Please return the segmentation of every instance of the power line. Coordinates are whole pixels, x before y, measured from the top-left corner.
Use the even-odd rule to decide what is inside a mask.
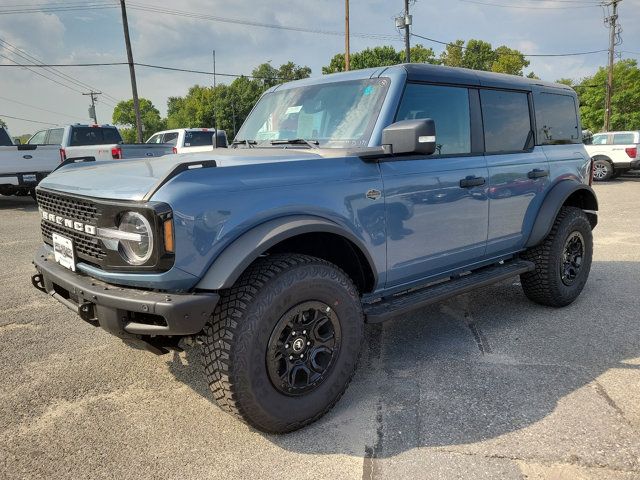
[[[192,12],[180,10],[174,10],[136,2],[128,2],[128,8],[147,12],[157,13],[188,18],[234,24],[299,32],[320,34],[325,35],[344,36],[344,31],[336,31],[316,29],[275,24],[225,17],[210,15],[205,14],[201,12]],[[381,34],[371,33],[356,33],[350,32],[350,36],[362,38],[397,41],[399,39],[394,35]]]
[[[0,44],[4,45],[7,50],[14,55],[19,57],[29,62],[36,64],[43,65],[44,62],[22,49],[1,38],[0,39]],[[96,88],[53,68],[46,67],[46,71],[54,75],[58,78],[66,83],[70,83],[83,89],[96,90]],[[106,103],[118,102],[116,98],[108,94],[104,95],[112,100]]]
[[[605,52],[609,51],[606,49],[601,50],[596,50],[592,51],[578,52],[555,54],[539,54],[513,53],[504,53],[510,55],[521,55],[525,57],[558,57],[575,56],[592,54]],[[411,35],[425,40],[447,46],[451,46],[465,50],[469,48],[463,45],[459,45],[454,43],[443,41],[431,38],[413,33]]]
[[[86,119],[66,114],[59,112],[46,109],[8,98],[0,96],[0,99],[20,105],[50,113],[75,119],[84,121]]]
[[[561,10],[568,9],[587,8],[600,7],[601,5],[596,3],[588,5],[584,5],[585,2],[577,2],[579,3],[583,3],[583,5],[575,6],[538,6],[516,5],[493,3],[489,2],[485,2],[477,0],[458,0],[461,2],[494,7],[498,7],[520,9],[528,9],[551,10]]]
[[[82,10],[100,10],[105,9],[114,8],[118,5],[112,4],[88,4],[85,3],[80,5],[64,6],[56,6],[48,7],[44,6],[35,8],[23,8],[1,9],[5,7],[0,7],[0,15],[22,14],[35,13],[45,13],[66,12],[70,12]]]
[[[8,115],[4,114],[0,114],[0,117],[8,118],[16,120],[24,121],[33,123],[51,125],[55,126],[59,126],[60,125],[56,123],[37,121],[35,120],[22,118]]]

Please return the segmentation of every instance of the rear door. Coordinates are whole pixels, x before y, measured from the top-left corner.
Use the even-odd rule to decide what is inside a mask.
[[[430,118],[435,121],[437,150],[433,155],[399,156],[379,163],[384,184],[387,233],[387,287],[397,287],[413,283],[477,261],[484,255],[487,237],[488,207],[485,184],[488,174],[484,157],[473,141],[471,118],[480,115],[477,90],[462,87],[409,83],[405,89],[396,120]]]
[[[549,183],[549,164],[541,147],[536,147],[534,132],[531,99],[530,93],[522,91],[496,90],[482,89],[480,93],[483,119],[486,159],[489,172],[489,202],[490,206],[487,249],[487,256],[495,256],[518,249],[526,232],[525,220],[530,210],[536,210],[542,195]]]

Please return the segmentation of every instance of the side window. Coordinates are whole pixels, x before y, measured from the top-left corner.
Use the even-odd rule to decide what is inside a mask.
[[[614,134],[613,137],[613,144],[616,145],[624,145],[636,143],[634,141],[634,134],[632,133],[621,133],[619,134]]]
[[[177,132],[172,132],[164,134],[163,143],[167,143],[175,146],[177,144],[178,134]]]
[[[412,119],[432,118],[435,122],[436,132],[436,153],[444,155],[451,154],[467,154],[471,152],[469,99],[467,88],[414,84],[409,83],[406,87],[397,116],[396,121]]]
[[[52,145],[60,145],[62,142],[64,131],[65,130],[61,128],[59,129],[53,129],[49,130],[49,134],[47,140],[47,144]]]
[[[593,145],[606,145],[607,143],[607,136],[606,134],[603,134],[599,135],[594,135],[592,142]]]
[[[45,130],[37,132],[28,142],[30,144],[34,144],[39,145],[44,144],[47,132],[46,130]]]
[[[522,151],[529,147],[531,128],[531,120],[527,93],[519,92],[492,90],[480,90],[485,140],[485,151],[489,153]]]
[[[580,143],[578,125],[578,120],[574,98],[568,95],[545,93],[541,93],[534,97],[534,102],[536,113],[536,120],[538,132],[538,142],[542,145],[567,144]]]
[[[162,135],[160,134],[155,134],[150,138],[148,139],[146,143],[161,143],[161,139]]]

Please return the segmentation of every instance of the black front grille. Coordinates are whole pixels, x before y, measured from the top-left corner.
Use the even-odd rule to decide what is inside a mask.
[[[99,215],[97,207],[95,203],[83,199],[79,199],[72,197],[64,196],[44,191],[37,191],[37,201],[40,208],[46,212],[92,225],[96,225],[98,220]]]
[[[96,226],[100,215],[97,205],[90,201],[69,196],[65,196],[45,191],[37,191],[37,202],[42,211],[74,221],[78,221],[88,225]],[[45,242],[52,245],[52,233],[56,233],[73,240],[76,255],[83,260],[100,265],[107,255],[102,243],[98,238],[80,231],[57,224],[47,220],[41,219],[41,231]]]
[[[41,225],[42,232],[45,242],[52,245],[52,233],[56,233],[72,239],[75,248],[76,254],[80,257],[93,263],[99,263],[106,257],[106,253],[102,246],[101,242],[96,238],[80,232],[65,228],[59,225],[42,220]]]

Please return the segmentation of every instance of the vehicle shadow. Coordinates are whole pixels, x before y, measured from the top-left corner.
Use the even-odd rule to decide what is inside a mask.
[[[305,429],[285,435],[263,435],[286,450],[310,454],[342,454],[373,458],[391,457],[417,447],[463,445],[487,440],[534,425],[556,411],[561,400],[586,385],[596,383],[599,376],[611,369],[630,369],[640,371],[640,362],[627,362],[640,357],[640,324],[638,320],[638,301],[628,293],[640,288],[640,262],[594,262],[590,278],[580,298],[567,308],[554,309],[532,304],[523,294],[517,278],[429,307],[381,325],[369,325],[358,372],[344,397],[330,413]],[[185,349],[186,363],[177,353],[168,363],[170,372],[200,395],[212,399],[202,371],[199,349],[195,346]],[[621,291],[614,286],[626,282],[630,290]],[[589,429],[588,417],[582,427]]]
[[[29,196],[0,196],[0,210],[8,210],[12,209],[17,210],[28,212],[37,211],[37,203]]]

